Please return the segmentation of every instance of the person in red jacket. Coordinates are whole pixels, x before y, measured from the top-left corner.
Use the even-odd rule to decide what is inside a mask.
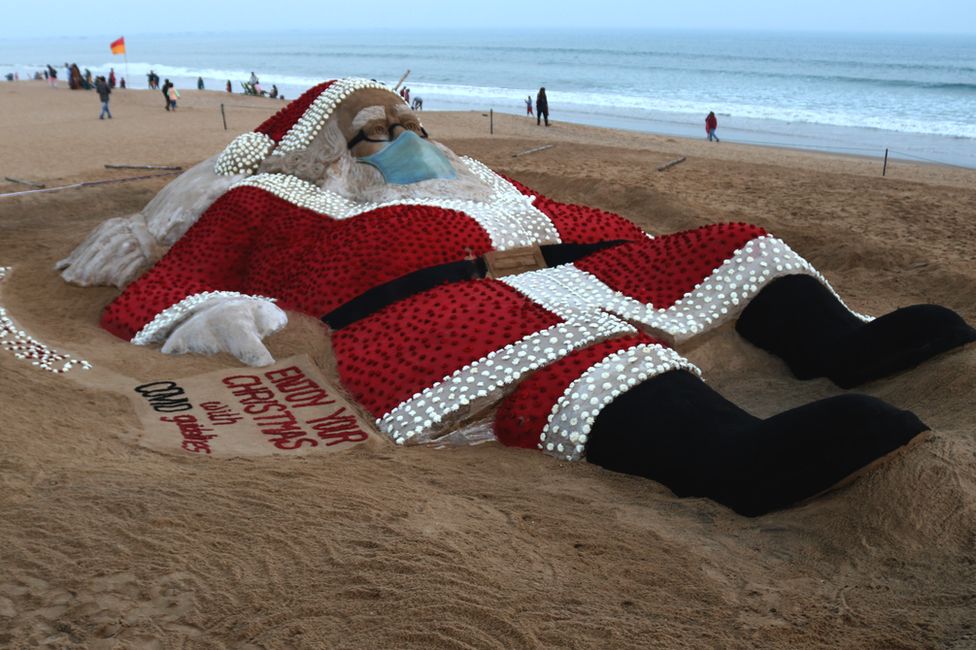
[[[719,143],[719,139],[716,134],[717,124],[717,118],[713,112],[710,112],[705,119],[705,128],[709,142],[713,140]]]
[[[347,79],[317,85],[254,130],[235,139],[215,161],[202,163],[169,186],[136,219],[108,221],[60,265],[67,279],[90,284],[100,280],[127,286],[104,311],[101,323],[109,332],[140,345],[161,344],[163,353],[227,351],[252,366],[274,361],[261,339],[285,325],[288,311],[310,314],[329,326],[338,374],[345,389],[398,445],[427,442],[468,427],[488,427],[500,442],[659,480],[680,496],[707,496],[745,515],[758,515],[811,496],[912,440],[927,427],[913,414],[866,395],[842,394],[760,420],[738,408],[700,381],[700,371],[677,350],[727,321],[753,345],[780,356],[799,378],[827,377],[846,388],[898,371],[976,338],[976,332],[951,310],[931,305],[909,307],[875,319],[850,311],[811,264],[762,228],[744,223],[719,224],[653,237],[617,214],[554,201],[434,142],[402,97],[374,81]],[[155,246],[171,248],[148,269]],[[118,269],[116,275],[96,275],[102,267]]]

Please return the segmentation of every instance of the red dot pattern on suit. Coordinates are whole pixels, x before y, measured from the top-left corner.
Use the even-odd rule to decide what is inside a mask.
[[[460,212],[427,206],[408,205],[381,208],[348,220],[339,221],[320,242],[305,242],[302,252],[296,251],[296,266],[300,270],[284,295],[284,299],[301,311],[320,316],[330,312],[368,290],[418,270],[480,256],[492,249],[490,238],[477,222]]]
[[[502,176],[522,194],[528,196],[536,196],[534,206],[546,215],[556,228],[562,241],[566,243],[585,244],[617,240],[637,241],[646,238],[644,232],[633,223],[618,215],[587,206],[557,202],[512,179]]]
[[[659,309],[670,307],[716,269],[738,249],[751,240],[766,234],[764,229],[744,222],[712,225],[660,237],[624,244],[594,253],[576,262],[576,267],[592,274],[611,287],[643,303],[650,304]]]
[[[255,240],[264,235],[260,218],[266,211],[270,195],[263,191],[245,187],[235,189],[223,194],[153,268],[130,285],[106,308],[101,320],[102,327],[120,337],[130,339],[160,312],[190,295],[206,291],[244,291],[244,282],[250,266],[249,252]]]
[[[231,291],[277,298],[279,306],[319,317],[372,288],[416,270],[480,255],[492,249],[489,237],[479,224],[463,213],[430,206],[391,206],[339,221],[294,205],[261,189],[243,186],[225,193],[149,272],[133,283],[104,312],[101,325],[117,336],[130,339],[160,312],[191,295],[206,291]]]
[[[276,142],[280,141],[300,118],[319,95],[335,82],[329,81],[314,86],[273,115],[256,128],[255,131],[266,134]]]
[[[474,280],[444,285],[395,303],[334,333],[332,343],[342,383],[356,400],[375,416],[382,416],[421,390],[434,384],[462,367],[528,335],[561,322],[559,317],[543,309],[503,283],[493,280]]]
[[[538,370],[519,384],[517,389],[502,402],[496,414],[494,428],[497,439],[504,445],[536,449],[540,441],[540,435],[547,422],[553,406],[570,384],[581,376],[585,371],[611,354],[641,344],[664,343],[645,335],[635,335],[616,338],[600,342],[576,351]]]

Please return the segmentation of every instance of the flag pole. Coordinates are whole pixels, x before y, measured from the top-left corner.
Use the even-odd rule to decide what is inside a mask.
[[[129,79],[128,65],[127,60],[127,52],[123,52],[124,57],[125,67],[126,72],[127,86],[131,83],[131,79]]]

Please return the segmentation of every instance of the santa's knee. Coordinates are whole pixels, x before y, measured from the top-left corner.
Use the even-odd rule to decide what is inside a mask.
[[[642,476],[664,484],[680,497],[708,497],[750,517],[781,508],[815,495],[910,441],[927,427],[913,414],[866,395],[846,395],[822,400],[764,419],[756,418],[701,382],[696,368],[672,350],[650,337],[639,335],[607,340],[577,351],[532,373],[502,402],[495,416],[495,434],[503,444],[539,449],[565,460],[584,459],[610,470]]]
[[[592,426],[604,409],[653,377],[677,371],[697,379],[698,369],[663,343],[646,335],[639,334],[609,339],[572,352],[558,360],[539,369],[520,382],[517,388],[501,402],[495,416],[494,429],[497,439],[505,445],[537,449],[566,460],[578,460],[585,456]]]

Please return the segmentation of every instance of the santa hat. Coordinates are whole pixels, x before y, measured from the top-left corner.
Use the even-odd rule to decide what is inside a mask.
[[[283,155],[306,148],[318,133],[341,102],[353,92],[368,88],[387,90],[393,96],[403,101],[394,91],[375,81],[357,78],[346,78],[324,82],[314,86],[264,122],[253,131],[245,133],[235,138],[222,152],[215,163],[215,173],[223,175],[252,174],[268,155]]]

